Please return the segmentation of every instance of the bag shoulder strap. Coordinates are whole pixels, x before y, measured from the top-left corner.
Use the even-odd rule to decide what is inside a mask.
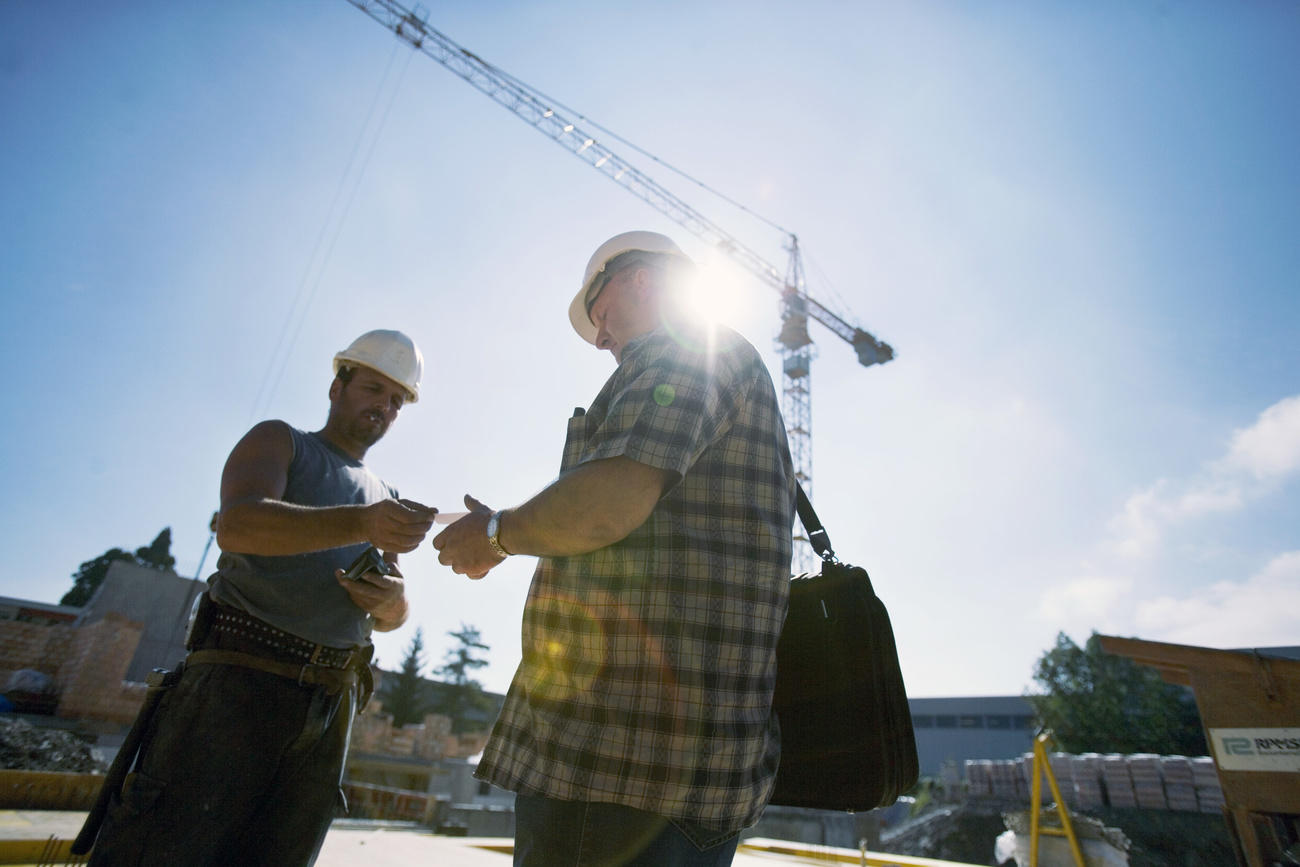
[[[796,480],[797,497],[796,501],[797,513],[807,533],[810,543],[818,555],[825,561],[835,561],[836,557],[827,534],[801,484]]]

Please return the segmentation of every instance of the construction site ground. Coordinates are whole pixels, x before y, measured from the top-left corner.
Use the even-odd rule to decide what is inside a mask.
[[[932,802],[924,812],[883,830],[877,850],[890,852],[892,860],[868,860],[868,864],[924,864],[951,863],[992,866],[995,840],[1006,828],[1002,813],[1027,810],[1029,803],[972,799],[959,803]],[[509,865],[509,840],[479,840],[435,835],[424,829],[401,824],[339,820],[331,829],[318,864],[328,867],[356,864],[359,855],[374,865],[397,864],[413,856],[425,856],[426,862],[444,865]],[[1214,814],[1146,810],[1099,809],[1086,814],[1122,831],[1130,842],[1130,867],[1219,867],[1236,862],[1224,817]],[[68,732],[37,728],[17,719],[0,717],[0,767],[63,772],[100,771],[85,742]],[[0,864],[37,863],[42,859],[17,860],[34,845],[53,839],[66,842],[74,839],[84,819],[85,811],[63,810],[0,809]],[[779,863],[863,863],[857,851],[772,840],[748,839],[735,860],[737,867]],[[68,792],[64,795],[88,803],[94,792]],[[50,802],[46,806],[75,806]],[[44,863],[65,863],[47,858]],[[54,789],[68,788],[66,781]]]
[[[510,864],[511,840],[439,836],[410,825],[339,820],[328,833],[318,867],[353,867],[362,859],[372,865],[430,863],[453,867],[505,867]],[[940,806],[888,833],[880,847],[891,854],[869,853],[867,865],[897,864],[903,867],[930,865],[993,865],[994,840],[1005,828],[999,811],[987,805]],[[1107,810],[1093,814],[1107,825],[1120,828],[1133,843],[1129,853],[1131,867],[1218,867],[1235,862],[1223,818],[1214,815],[1131,810]],[[36,864],[40,856],[24,855],[50,840],[71,841],[79,830],[86,813],[77,811],[0,810],[0,864]],[[786,864],[862,863],[861,852],[751,837],[742,844],[734,863],[738,867]],[[48,863],[63,864],[65,855]]]
[[[1218,814],[1148,810],[1126,810],[1102,808],[1087,811],[1086,815],[1099,820],[1105,826],[1119,829],[1129,839],[1129,867],[1223,867],[1237,863],[1225,819]],[[880,848],[895,853],[983,865],[994,865],[993,854],[994,840],[1007,829],[1002,814],[1029,809],[1028,803],[971,800],[961,804],[938,805],[884,833]]]
[[[437,864],[441,867],[508,867],[512,859],[511,839],[438,836],[425,829],[394,823],[374,823],[339,820],[331,827],[317,862],[318,867],[353,867],[360,862],[375,865]],[[0,810],[0,865],[22,865],[80,863],[69,859],[67,845],[80,829],[86,813],[75,811]],[[857,851],[755,838],[743,842],[734,861],[735,867],[769,867],[773,865],[840,864],[864,864],[870,867],[969,867],[961,864],[878,853],[864,853]]]

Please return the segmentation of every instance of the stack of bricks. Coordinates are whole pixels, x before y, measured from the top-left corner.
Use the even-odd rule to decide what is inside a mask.
[[[1103,806],[1105,802],[1101,782],[1101,756],[1095,752],[1071,757],[1072,775],[1079,807],[1086,810]]]
[[[446,740],[451,733],[451,719],[441,714],[427,714],[422,723],[394,727],[392,715],[384,712],[376,699],[366,711],[355,718],[352,730],[352,747],[359,752],[392,756],[412,757],[433,760],[443,758]]]
[[[1011,761],[993,763],[991,769],[991,783],[992,793],[994,797],[1019,800],[1026,797],[1025,779],[1021,772],[1019,763]]]
[[[1019,780],[1020,790],[1023,797],[1032,797],[1032,791],[1034,767],[1033,762],[1033,753],[1024,753],[1019,760]],[[1040,802],[1045,804],[1051,802],[1052,796],[1050,789],[1045,780],[1040,780]]]
[[[1209,813],[1222,812],[1224,802],[1213,760],[1208,757],[1161,756],[1152,754],[1112,755],[1055,753],[1048,756],[1052,771],[1067,806],[1085,811],[1104,806],[1126,809],[1199,811]],[[1031,753],[1014,760],[966,760],[969,796],[1028,801],[1033,769]],[[1045,778],[1040,784],[1044,803],[1053,800]]]
[[[1196,812],[1199,808],[1190,760],[1184,756],[1161,756],[1160,761],[1160,768],[1163,779],[1166,798],[1170,810]]]
[[[1138,807],[1126,755],[1109,754],[1102,757],[1101,761],[1102,777],[1109,806],[1130,809]]]
[[[1052,752],[1048,757],[1048,761],[1062,798],[1069,807],[1073,808],[1078,806],[1079,801],[1073,771],[1072,758],[1068,753]],[[1044,788],[1048,788],[1045,779],[1043,783]]]
[[[1191,760],[1193,782],[1199,811],[1203,813],[1221,813],[1224,808],[1224,799],[1216,768],[1211,757],[1198,757]]]
[[[967,788],[968,794],[974,797],[987,797],[992,795],[992,761],[987,759],[977,760],[967,759],[965,763],[965,770],[967,781]]]
[[[1142,809],[1165,810],[1169,808],[1164,789],[1161,773],[1160,756],[1152,754],[1134,754],[1127,757],[1137,806]]]

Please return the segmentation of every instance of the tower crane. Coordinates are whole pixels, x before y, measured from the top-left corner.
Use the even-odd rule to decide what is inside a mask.
[[[892,360],[893,347],[837,314],[806,293],[799,237],[790,232],[785,248],[790,257],[783,273],[753,250],[591,135],[544,94],[496,67],[428,25],[421,17],[395,0],[347,0],[414,48],[441,64],[562,147],[753,274],[780,293],[781,329],[777,338],[782,359],[782,407],[796,475],[811,498],[812,482],[810,369],[815,350],[807,329],[809,317],[852,346],[860,364],[867,367]],[[795,571],[807,571],[814,557],[806,539],[796,536]]]

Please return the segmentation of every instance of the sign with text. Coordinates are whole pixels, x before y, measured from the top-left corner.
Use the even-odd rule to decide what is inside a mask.
[[[1260,771],[1300,773],[1300,728],[1211,728],[1210,733],[1211,745],[1220,769],[1227,771]]]

